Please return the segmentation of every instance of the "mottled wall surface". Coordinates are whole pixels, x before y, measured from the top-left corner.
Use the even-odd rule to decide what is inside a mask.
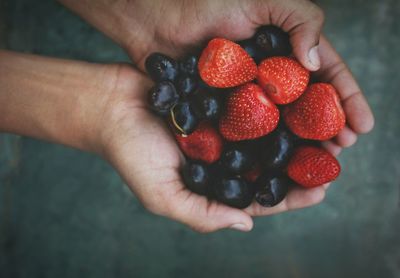
[[[0,278],[83,277],[302,277],[306,278],[321,277],[400,277],[400,114],[400,63],[398,50],[400,43],[400,0],[369,1],[319,0],[327,15],[326,32],[354,72],[366,94],[376,115],[376,128],[370,135],[361,137],[356,146],[343,153],[340,158],[344,170],[342,176],[330,189],[325,202],[316,207],[275,216],[257,219],[254,231],[244,234],[232,231],[224,231],[209,235],[199,235],[176,223],[147,213],[122,183],[117,174],[103,161],[97,157],[67,148],[27,138],[0,135]],[[81,20],[51,0],[0,0],[0,6],[4,16],[0,20],[6,26],[5,47],[15,50],[53,56],[102,62],[128,61],[122,50]]]

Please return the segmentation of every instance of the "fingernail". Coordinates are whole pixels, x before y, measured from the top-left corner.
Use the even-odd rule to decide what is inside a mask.
[[[312,65],[313,69],[318,70],[320,67],[320,59],[319,55],[318,46],[313,46],[315,47],[311,48],[308,55],[310,64]]]
[[[236,230],[240,231],[245,232],[249,231],[249,228],[245,225],[240,223],[238,224],[234,224],[230,226],[230,228]]]

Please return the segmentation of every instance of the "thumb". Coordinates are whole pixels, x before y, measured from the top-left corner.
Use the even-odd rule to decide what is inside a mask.
[[[171,205],[164,216],[168,217],[187,225],[196,231],[203,233],[213,232],[222,229],[228,228],[246,232],[251,230],[253,226],[252,218],[242,210],[229,207],[215,201],[211,201],[204,197],[191,192],[187,190],[183,190],[174,196],[174,200],[170,203]]]
[[[303,66],[311,71],[315,71],[320,68],[321,64],[318,48],[320,36],[324,21],[324,15],[322,10],[315,4],[308,0],[289,0],[285,1],[278,0],[274,1],[265,1],[270,2],[269,7],[263,11],[268,10],[268,15],[264,14],[264,18],[269,21],[268,23],[279,27],[289,33],[294,54]]]

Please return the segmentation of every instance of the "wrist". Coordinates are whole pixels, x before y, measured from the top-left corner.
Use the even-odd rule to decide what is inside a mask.
[[[19,54],[6,51],[0,51],[0,103],[2,107],[0,114],[0,131],[28,136],[66,145],[88,151],[101,153],[101,131],[103,112],[108,101],[109,93],[113,90],[116,83],[115,79],[118,74],[118,66],[106,66],[39,57],[32,55]]]
[[[60,131],[60,137],[68,139],[67,144],[85,151],[96,153],[102,156],[104,151],[104,146],[103,133],[108,123],[107,115],[112,97],[117,94],[118,88],[119,65],[98,65],[85,63],[85,67],[75,71],[82,76],[72,84],[72,82],[67,86],[69,90],[74,91],[73,100],[69,109],[72,112],[68,124],[72,128]]]

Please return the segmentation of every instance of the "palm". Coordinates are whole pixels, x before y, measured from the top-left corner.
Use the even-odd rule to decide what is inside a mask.
[[[111,149],[108,154],[109,158],[117,167],[128,183],[141,198],[140,189],[151,189],[156,184],[160,184],[171,183],[177,179],[176,171],[181,163],[181,157],[178,149],[164,123],[147,109],[146,100],[146,94],[150,84],[148,80],[140,74],[135,73],[134,76],[130,73],[131,69],[125,68],[118,79],[120,82],[132,85],[122,88],[117,87],[115,94],[112,99],[112,126],[110,143]],[[129,79],[135,80],[129,83]],[[135,190],[137,186],[139,190]]]
[[[178,170],[182,160],[178,148],[174,142],[170,132],[165,128],[165,124],[158,119],[145,109],[131,107],[123,118],[123,127],[120,132],[124,142],[120,144],[119,149],[121,155],[125,160],[121,169],[127,170],[122,173],[130,186],[142,202],[146,205],[152,201],[152,197],[165,196],[165,200],[159,200],[163,202],[167,201],[167,195],[174,195],[177,190],[176,185],[179,180]]]
[[[194,219],[198,219],[197,226],[191,226],[200,231],[205,231],[206,221],[215,217],[220,217],[221,221],[214,222],[219,225],[234,218],[239,218],[245,213],[214,202],[210,202],[204,197],[194,194],[187,190],[181,180],[179,170],[183,162],[183,157],[171,133],[164,122],[147,109],[146,96],[150,81],[138,73],[125,75],[126,71],[132,71],[126,68],[118,79],[121,84],[130,84],[129,79],[135,78],[137,82],[131,82],[132,86],[117,87],[111,101],[112,113],[106,115],[112,119],[112,129],[107,132],[107,139],[109,143],[106,155],[109,160],[118,171],[146,208],[155,213],[167,216],[184,223],[189,223]]]

